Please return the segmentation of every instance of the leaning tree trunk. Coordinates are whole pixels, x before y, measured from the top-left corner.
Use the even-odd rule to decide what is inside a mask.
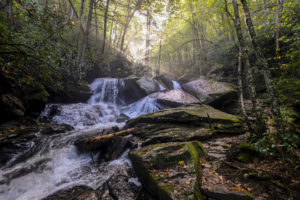
[[[273,82],[271,78],[271,75],[268,63],[258,43],[252,20],[248,6],[246,0],[240,0],[242,4],[242,5],[245,15],[247,27],[251,42],[254,48],[254,51],[258,60],[262,65],[266,87],[272,104],[272,114],[275,120],[278,132],[283,133],[283,126],[282,119],[280,111],[280,107],[278,99],[275,93],[274,83]]]
[[[236,0],[232,0],[234,9],[235,23],[235,27],[238,41],[239,53],[242,54],[238,57],[241,57],[241,61],[244,65],[244,69],[240,70],[242,71],[240,75],[238,75],[238,78],[242,79],[242,75],[243,71],[245,72],[247,79],[246,77],[247,86],[249,90],[249,91],[254,113],[256,118],[256,123],[255,132],[261,136],[264,132],[265,132],[266,128],[265,124],[262,118],[262,113],[258,103],[257,98],[255,86],[253,79],[252,72],[250,66],[248,51],[242,34],[241,23],[238,6],[238,4]],[[242,101],[240,102],[242,107],[244,106]],[[240,89],[243,91],[243,88]],[[241,83],[239,84],[242,84],[242,80]],[[243,109],[242,112],[244,112]]]
[[[281,16],[283,9],[284,0],[277,0],[277,4],[278,6],[277,11],[276,26],[276,52],[278,52],[280,48],[279,42],[280,32],[280,24]]]

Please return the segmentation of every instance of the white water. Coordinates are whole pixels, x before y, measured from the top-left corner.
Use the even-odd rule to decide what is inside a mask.
[[[108,78],[96,79],[90,86],[95,90],[94,94],[88,101],[88,103],[70,104],[63,105],[59,104],[49,104],[41,114],[41,118],[45,118],[55,123],[65,123],[74,126],[76,130],[65,133],[49,136],[44,136],[44,142],[41,149],[28,159],[9,168],[6,168],[0,171],[0,200],[35,200],[42,199],[59,190],[64,189],[78,185],[85,185],[95,189],[99,187],[121,167],[130,167],[131,165],[128,155],[128,151],[125,151],[121,157],[111,162],[98,164],[94,164],[89,154],[85,154],[79,153],[73,143],[80,137],[86,137],[97,133],[101,133],[103,129],[109,128],[116,125],[122,127],[125,123],[117,123],[118,118],[122,112],[131,118],[134,117],[159,110],[156,99],[147,97],[127,106],[122,105],[118,105],[118,97],[119,89],[125,86],[123,80]],[[137,185],[141,184],[135,179],[129,179]]]
[[[176,81],[172,80],[173,85],[173,89],[181,89],[181,88],[180,84]]]
[[[131,104],[126,108],[125,107],[124,111],[125,109],[124,114],[130,117],[130,118],[134,118],[144,114],[146,114],[158,111],[159,110],[160,110],[158,106],[157,101],[155,98],[152,98],[148,96],[136,102]]]

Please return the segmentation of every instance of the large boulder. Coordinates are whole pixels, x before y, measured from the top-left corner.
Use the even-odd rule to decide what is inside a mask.
[[[200,190],[201,186],[201,160],[206,154],[201,142],[186,142],[184,143],[170,143],[150,145],[130,153],[130,158],[137,175],[144,187],[155,199],[162,200],[180,200],[184,199],[202,200],[202,195]]]
[[[213,105],[213,106],[220,107],[220,104],[225,104],[229,103],[229,101],[236,99],[236,91],[233,87],[226,83],[214,81],[214,80],[202,78],[197,80],[186,83],[182,85],[182,89],[187,92],[191,94],[199,99],[201,103]]]
[[[70,83],[66,83],[65,82],[64,87],[62,90],[54,91],[50,91],[50,95],[49,100],[50,102],[63,103],[74,103],[85,102],[93,95],[93,91],[89,84],[85,82],[80,84]]]
[[[243,132],[242,126],[239,117],[229,114],[223,112],[213,108],[207,105],[194,104],[183,106],[176,108],[166,109],[153,113],[145,115],[129,120],[126,125],[128,127],[132,127],[138,124],[153,123],[151,124],[163,123],[186,124],[192,125],[196,125],[200,127],[209,128],[215,131],[230,133],[239,133]]]
[[[150,97],[153,98],[157,99],[157,102],[163,105],[174,107],[182,105],[196,103],[200,103],[200,101],[196,98],[180,89],[178,89],[176,90],[164,91],[151,94]]]
[[[148,94],[155,93],[153,92],[158,92],[160,89],[157,81],[154,79],[148,76],[144,76],[138,80],[137,79],[137,83],[140,87],[141,88]]]
[[[157,77],[156,76],[156,80],[158,80],[162,85],[164,87],[170,90],[174,89],[173,86],[173,81],[175,78],[169,75],[161,75]]]
[[[238,117],[220,111],[206,105],[190,105],[177,108],[166,109],[158,112],[145,115],[129,120],[126,125],[127,129],[134,126],[139,128],[132,133],[138,142],[143,146],[151,144],[173,142],[181,142],[197,140],[200,141],[222,134],[240,134],[244,132],[242,126]]]
[[[131,77],[123,79],[123,85],[119,90],[118,98],[125,104],[127,105],[132,103],[146,96],[147,94],[147,92],[143,89],[140,86],[137,82],[140,79],[136,77]]]

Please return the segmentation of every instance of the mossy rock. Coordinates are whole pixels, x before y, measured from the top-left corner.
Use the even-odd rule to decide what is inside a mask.
[[[130,158],[137,175],[145,188],[155,199],[164,200],[172,199],[175,200],[190,200],[188,199],[199,200],[203,198],[200,190],[202,173],[201,168],[201,160],[206,154],[206,153],[201,143],[197,141],[192,142],[176,143],[169,143],[150,145],[130,153]]]
[[[214,135],[215,131],[209,128],[203,128],[196,126],[190,125],[188,126],[180,124],[164,123],[160,124],[144,124],[137,129],[138,130],[132,133],[139,142],[144,146],[152,144],[162,143],[175,142],[182,142],[198,140],[201,141],[211,138]]]
[[[166,109],[153,113],[137,117],[128,121],[126,127],[132,127],[136,125],[145,123],[158,124],[164,124],[166,123],[171,124],[186,124],[198,126],[198,127],[211,129],[217,133],[243,133],[244,131],[241,125],[239,117],[229,114],[223,112],[206,105],[194,104],[183,106],[182,107]]]

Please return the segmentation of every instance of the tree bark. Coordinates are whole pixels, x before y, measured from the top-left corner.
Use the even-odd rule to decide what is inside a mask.
[[[284,0],[277,0],[277,7],[278,5],[277,11],[276,26],[276,51],[277,53],[280,49],[279,41],[280,33],[280,26],[281,16],[283,9]]]
[[[77,59],[78,57],[78,63],[80,63],[80,52],[81,54],[80,47],[80,42],[81,38],[80,40],[81,31],[82,17],[84,8],[84,4],[85,0],[81,0],[81,4],[79,16],[78,34],[77,41],[77,46],[78,54]]]
[[[141,0],[137,0],[136,4],[132,12],[130,12],[130,2],[129,0],[128,7],[128,15],[126,19],[126,23],[125,23],[122,36],[121,41],[120,50],[123,51],[124,47],[125,35],[126,37],[127,30],[129,26],[131,20],[134,14],[139,7],[141,2]]]
[[[248,120],[248,118],[246,112],[242,109],[245,109],[244,107],[243,96],[243,91],[242,74],[246,74],[246,84],[249,90],[251,100],[253,108],[252,111],[254,112],[256,119],[256,123],[255,132],[260,135],[262,135],[265,130],[265,124],[262,118],[262,113],[258,103],[257,98],[255,86],[252,73],[250,66],[248,50],[247,50],[245,41],[244,40],[242,32],[241,23],[238,6],[238,4],[236,0],[232,0],[234,9],[235,23],[235,27],[238,41],[239,55],[239,65],[243,65],[240,67],[240,73],[238,69],[238,79],[239,85],[240,93],[240,101],[241,105],[243,114],[245,119]]]
[[[83,43],[81,52],[79,65],[81,69],[81,67],[83,63],[83,59],[84,61],[86,49],[88,45],[89,34],[91,25],[91,22],[93,10],[94,0],[90,0],[89,9],[88,17],[86,27],[86,31],[85,29]]]
[[[115,137],[122,136],[128,134],[129,134],[136,131],[138,129],[134,128],[129,128],[131,129],[128,129],[114,133],[105,135],[97,136],[90,137],[85,140],[85,143],[88,144],[102,144],[106,143],[111,140],[115,138]]]
[[[103,38],[103,42],[102,51],[101,49],[102,54],[104,53],[106,41],[107,29],[107,19],[109,7],[110,0],[107,0],[106,5],[105,12],[104,21],[104,25]]]
[[[149,53],[150,43],[150,34],[151,20],[151,16],[149,8],[147,8],[147,25],[146,40],[146,44],[145,59],[145,64],[148,65],[149,63],[149,55],[150,51]]]
[[[254,47],[254,51],[258,60],[262,65],[262,70],[263,70],[266,87],[271,101],[272,106],[271,111],[276,123],[277,129],[279,133],[283,133],[284,130],[283,127],[282,119],[280,111],[280,107],[278,99],[275,92],[274,84],[272,80],[270,71],[268,63],[258,43],[251,16],[246,0],[240,0],[245,14],[246,22],[247,27],[251,42],[253,47]]]
[[[98,24],[97,9],[97,3],[95,0],[94,4],[94,8],[95,18],[95,24],[96,28],[95,26],[96,32],[96,49],[98,46],[99,39],[98,41],[99,33]]]

